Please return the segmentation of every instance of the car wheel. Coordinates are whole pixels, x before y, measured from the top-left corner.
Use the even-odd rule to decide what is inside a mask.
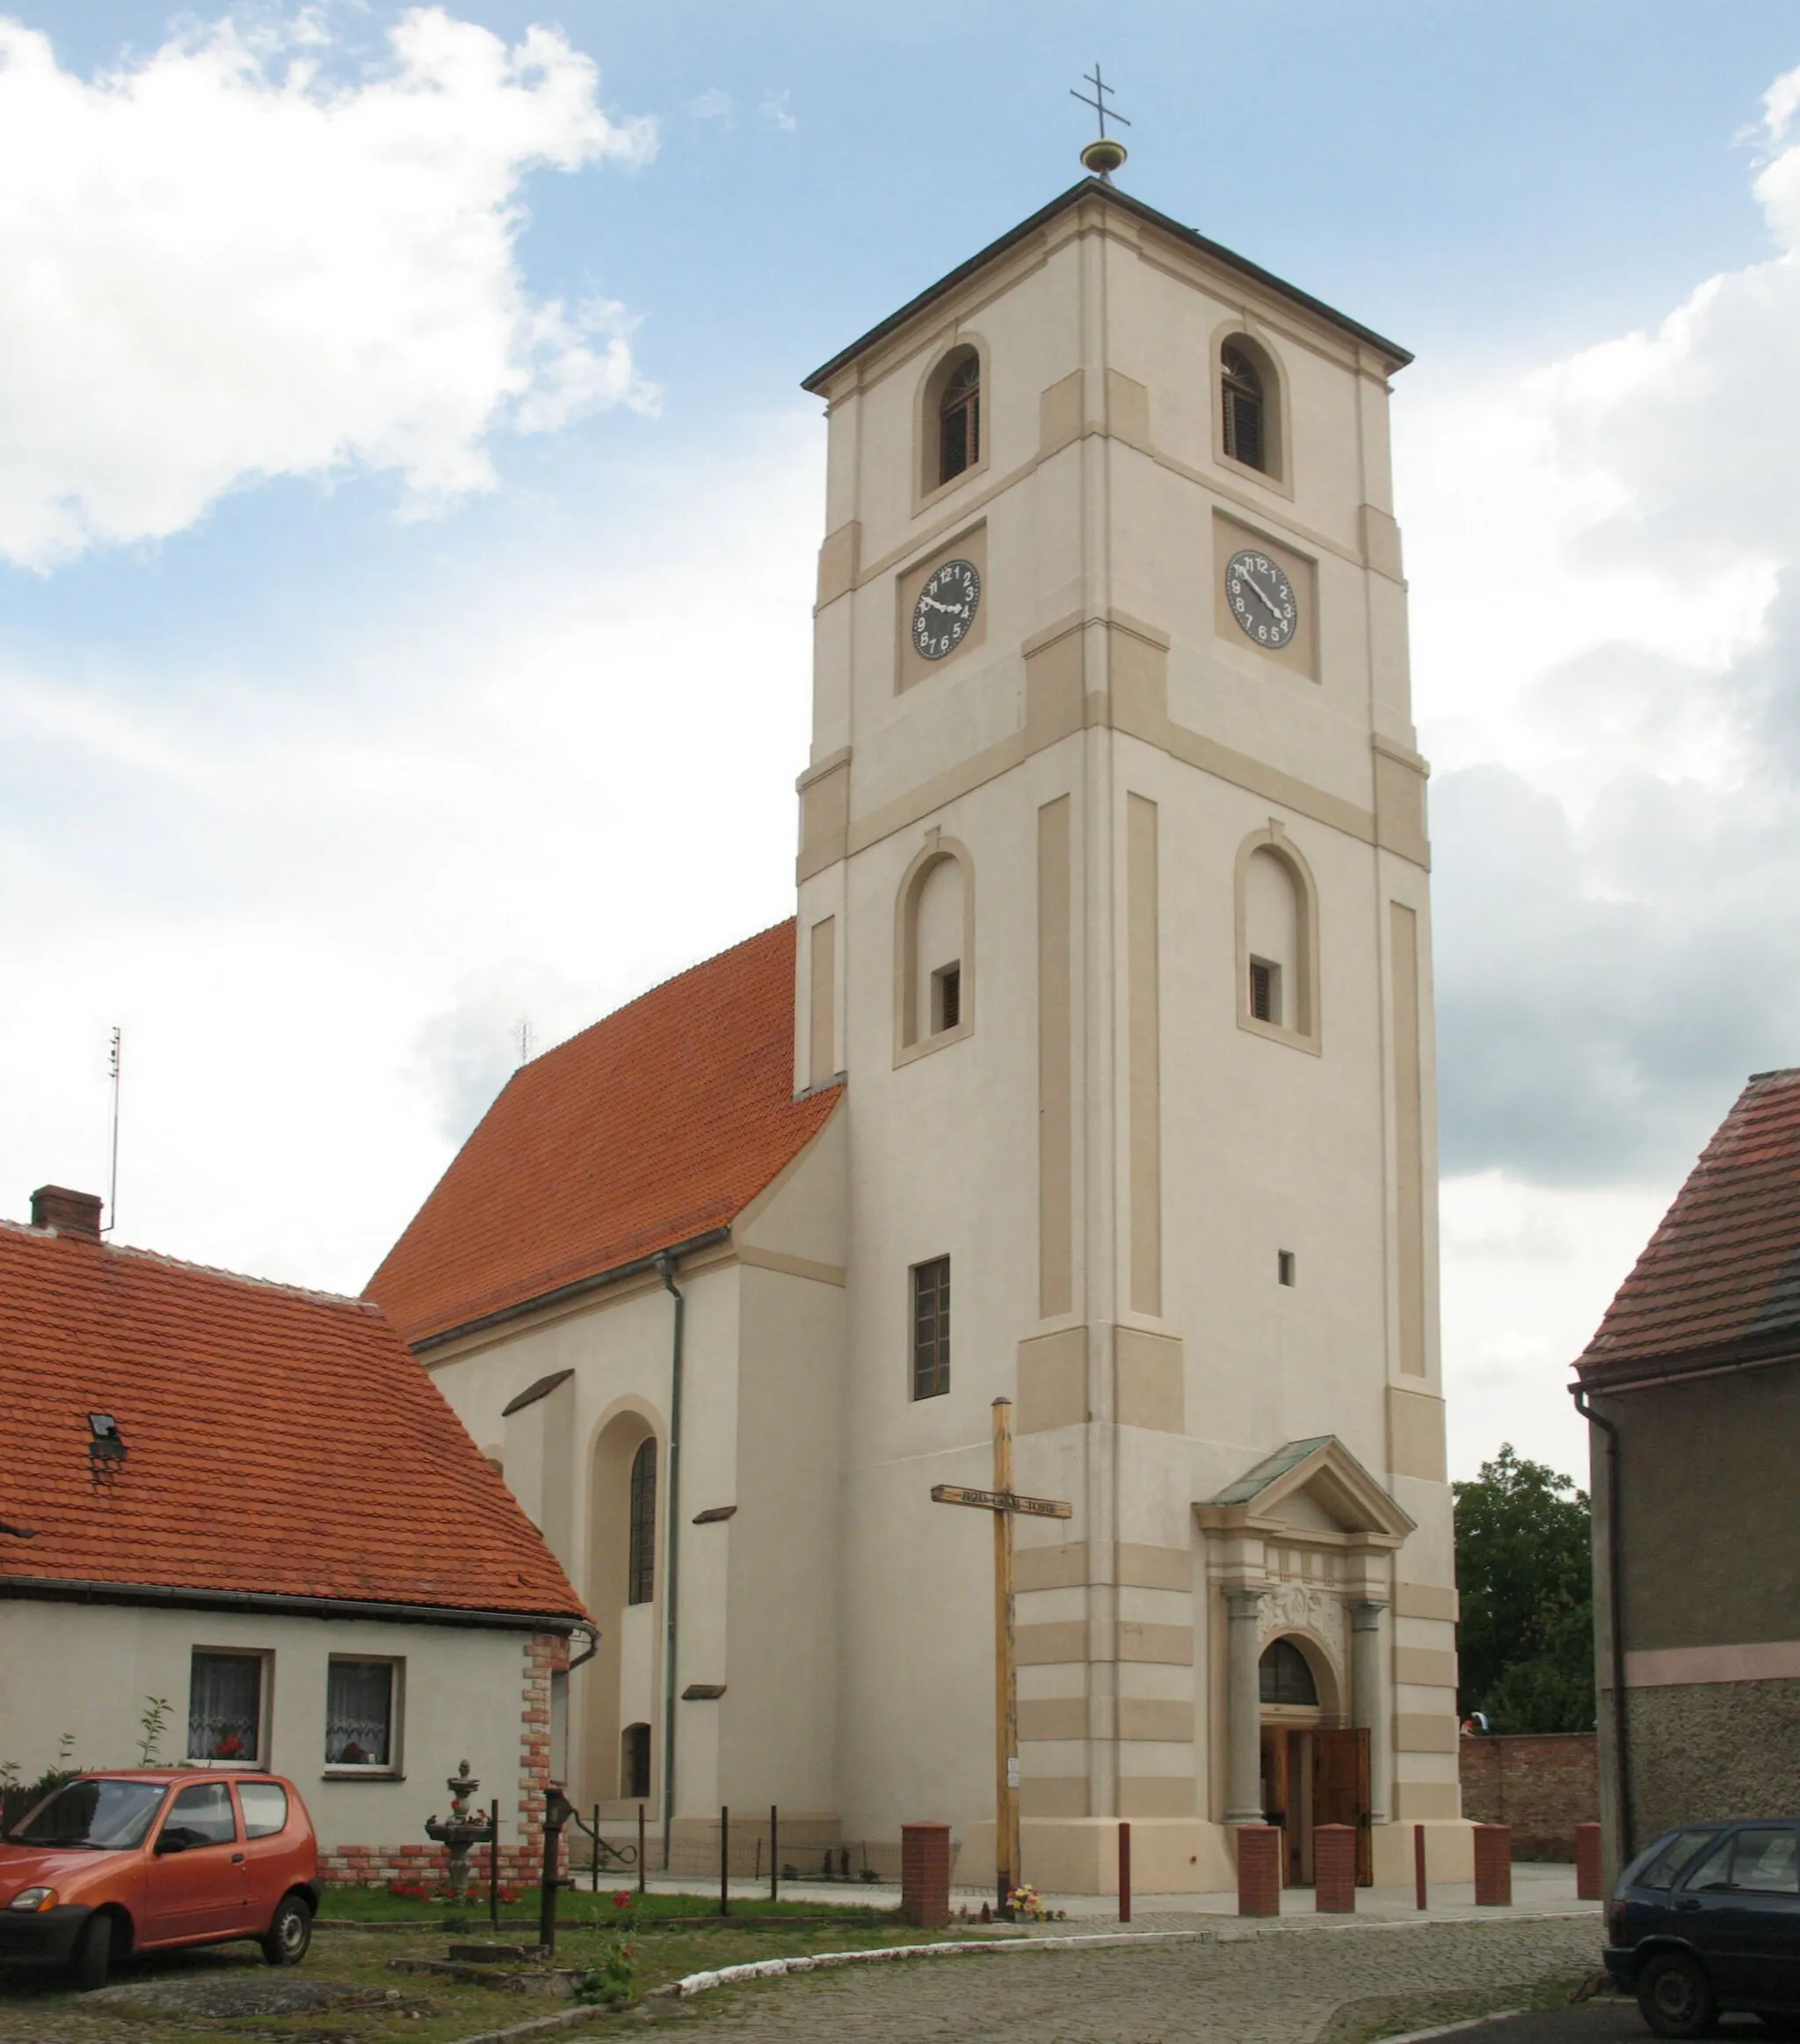
[[[312,1932],[312,1913],[303,1897],[291,1894],[284,1897],[275,1911],[267,1931],[259,1942],[266,1961],[272,1966],[297,1966],[304,1958],[309,1947]]]
[[[70,1961],[70,1972],[76,1991],[90,1992],[104,1987],[107,1980],[112,1945],[112,1919],[103,1912],[93,1915],[83,1926]]]
[[[1717,2001],[1704,1968],[1693,1958],[1680,1953],[1665,1953],[1651,1958],[1640,1975],[1637,1997],[1641,2013],[1651,2030],[1660,2036],[1673,2039],[1700,2038],[1710,2032],[1717,2013]]]

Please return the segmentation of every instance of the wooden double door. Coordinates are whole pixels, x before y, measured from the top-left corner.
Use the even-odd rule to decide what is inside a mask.
[[[1266,1816],[1284,1832],[1284,1881],[1288,1886],[1310,1885],[1313,1878],[1312,1833],[1318,1824],[1346,1824],[1355,1829],[1358,1885],[1372,1885],[1371,1807],[1369,1794],[1369,1733],[1366,1728],[1325,1728],[1267,1723],[1262,1729],[1262,1766]]]

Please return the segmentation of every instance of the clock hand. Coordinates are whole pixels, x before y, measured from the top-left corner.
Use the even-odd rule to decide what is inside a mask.
[[[1247,577],[1241,578],[1269,613],[1270,616],[1279,623],[1284,622],[1277,607],[1255,581]]]

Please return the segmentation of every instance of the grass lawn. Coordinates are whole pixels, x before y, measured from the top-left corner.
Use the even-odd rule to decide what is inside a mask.
[[[442,2044],[570,2007],[568,2001],[509,1990],[497,1983],[403,1971],[389,1964],[396,1959],[443,1959],[457,1936],[426,1924],[400,1931],[374,1929],[320,1930],[302,1968],[281,1973],[265,1968],[255,1946],[242,1943],[130,1963],[114,1970],[114,1983],[155,1989],[227,1988],[235,1982],[313,1982],[395,1993],[391,2005],[235,2017],[213,2022],[197,2007],[94,2006],[55,1976],[0,1969],[0,2044],[228,2044],[230,2039],[274,2044],[382,2044],[402,2038]],[[882,1912],[846,1909],[831,1923],[709,1924],[692,1921],[708,1897],[655,1896],[659,1911],[635,1935],[638,1992],[694,1972],[772,1957],[967,1938],[969,1926],[920,1931]],[[565,1895],[555,1964],[580,1968],[599,1958],[613,1941],[607,1933],[574,1922],[577,1906],[596,1899]],[[531,1943],[530,1931],[502,1927],[501,1941]],[[650,2011],[672,2012],[677,2004],[653,2000]],[[606,2034],[606,2023],[574,2036]],[[478,1942],[485,1927],[478,1924],[465,1936]],[[820,1912],[795,1903],[792,1914]]]
[[[675,1920],[717,1917],[718,1895],[649,1892],[641,1896],[628,1884],[610,1888],[603,1884],[596,1895],[584,1887],[562,1892],[558,1899],[558,1924],[611,1925],[628,1912],[645,1927],[658,1927]],[[383,1887],[332,1886],[324,1890],[319,1916],[329,1921],[442,1923],[454,1913],[444,1901],[420,1901],[391,1894]],[[867,1925],[899,1923],[896,1911],[853,1902],[840,1903],[733,1896],[731,1915],[749,1918],[823,1918]],[[515,1929],[538,1923],[539,1891],[532,1887],[518,1892],[516,1901],[501,1904],[502,1924]],[[489,1923],[486,1889],[476,1888],[464,1918],[475,1931]],[[626,1910],[618,1909],[613,1897],[623,1894],[629,1897]]]

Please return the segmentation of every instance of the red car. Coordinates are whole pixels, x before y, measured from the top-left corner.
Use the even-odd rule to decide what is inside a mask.
[[[308,1812],[291,1782],[263,1773],[197,1773],[191,1770],[122,1770],[81,1774],[40,1801],[0,1842],[0,1960],[67,1965],[83,1990],[104,1985],[110,1963],[128,1953],[250,1938],[258,1939],[270,1965],[296,1965],[307,1954],[318,1898],[316,1838]]]

